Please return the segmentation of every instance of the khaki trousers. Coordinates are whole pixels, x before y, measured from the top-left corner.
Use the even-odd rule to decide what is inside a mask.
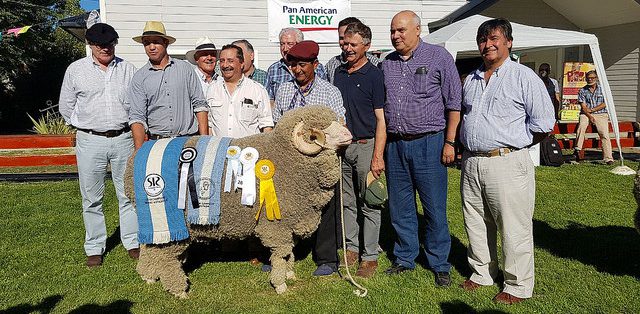
[[[500,231],[502,238],[502,250],[504,262],[504,291],[519,298],[531,298],[534,286],[534,254],[532,221],[535,199],[535,179],[534,166],[526,148],[504,156],[492,157],[472,157],[467,151],[463,155],[461,178],[461,192],[465,227],[469,240],[468,261],[472,271],[471,280],[482,285],[492,285],[498,274],[497,231]]]
[[[609,122],[607,113],[603,113],[599,114],[593,114],[595,125],[598,131],[599,137],[602,143],[603,159],[605,162],[609,161],[613,161],[612,152],[612,148],[609,133],[608,122]],[[587,128],[590,122],[588,118],[585,114],[580,114],[579,118],[579,122],[577,127],[576,136],[577,142],[575,146],[576,150],[581,150],[583,145]]]

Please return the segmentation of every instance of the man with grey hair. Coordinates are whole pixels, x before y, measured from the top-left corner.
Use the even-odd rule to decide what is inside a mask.
[[[361,260],[356,275],[363,277],[372,277],[378,266],[378,244],[381,221],[381,209],[367,205],[364,196],[369,172],[377,179],[384,171],[384,161],[383,156],[386,139],[386,127],[383,107],[385,99],[383,76],[382,71],[369,61],[366,54],[371,42],[371,29],[358,21],[345,27],[343,42],[343,53],[346,63],[338,67],[335,73],[334,85],[340,90],[346,112],[347,127],[353,136],[353,140],[344,153],[342,167],[345,236],[347,249],[346,256],[348,266]]]
[[[60,113],[67,123],[77,128],[76,139],[76,154],[80,189],[83,209],[82,213],[85,229],[85,240],[84,247],[87,257],[86,266],[91,267],[101,266],[106,247],[107,237],[103,204],[105,181],[108,165],[111,166],[112,177],[119,205],[120,238],[131,259],[137,259],[139,255],[137,235],[138,228],[136,211],[124,192],[124,175],[127,161],[131,155],[134,147],[132,134],[128,125],[128,108],[121,97],[125,92],[136,70],[132,64],[116,56],[115,51],[119,36],[112,26],[102,23],[96,23],[86,31],[86,39],[91,51],[90,55],[72,63],[66,71],[60,92],[59,105]]]
[[[294,77],[287,64],[285,57],[289,50],[298,43],[304,40],[304,35],[298,28],[283,28],[279,35],[279,40],[280,50],[282,58],[278,61],[274,63],[268,68],[266,82],[265,86],[267,90],[273,107],[277,91],[281,84],[285,82],[292,81]],[[322,64],[319,64],[315,71],[315,76],[326,80],[327,76],[326,72]]]
[[[362,23],[358,18],[354,17],[347,17],[339,22],[338,26],[338,30],[339,46],[342,51],[342,53],[332,58],[328,61],[326,65],[327,77],[330,83],[334,84],[334,77],[336,69],[342,65],[347,65],[346,51],[344,47],[344,43],[345,31],[348,25],[354,23]],[[376,67],[380,61],[379,59],[368,51],[366,53],[366,58]]]
[[[245,39],[242,39],[232,42],[232,45],[235,45],[241,48],[243,51],[244,60],[243,71],[244,76],[249,78],[257,82],[263,86],[267,85],[266,84],[266,80],[267,72],[263,70],[256,68],[254,64],[254,57],[255,59],[254,49],[253,45]]]
[[[430,269],[434,272],[436,286],[445,287],[451,284],[449,256],[451,242],[446,213],[448,176],[445,165],[454,162],[456,132],[460,117],[461,89],[459,75],[452,57],[444,48],[425,43],[420,37],[421,25],[419,17],[413,11],[401,11],[393,17],[390,27],[390,38],[395,51],[388,55],[382,64],[387,97],[384,112],[387,123],[387,143],[385,151],[385,168],[387,181],[390,218],[397,235],[393,252],[395,259],[392,267],[387,270],[386,274],[396,274],[413,269],[420,250],[420,239],[424,239],[424,251]],[[426,223],[425,234],[420,237],[416,203],[416,190],[420,198]]]

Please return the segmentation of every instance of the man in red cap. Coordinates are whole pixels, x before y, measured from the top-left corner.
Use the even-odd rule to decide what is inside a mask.
[[[277,123],[285,111],[309,105],[324,105],[332,109],[344,124],[345,111],[341,94],[339,90],[324,79],[320,79],[315,75],[315,71],[319,65],[318,59],[319,47],[315,41],[302,41],[290,49],[286,55],[286,59],[290,70],[295,79],[282,84],[276,94],[275,107],[272,120]],[[338,258],[337,254],[336,203],[336,196],[340,191],[336,189],[334,197],[323,210],[320,223],[316,235],[313,253],[315,261],[318,267],[313,274],[317,276],[323,276],[330,275],[337,271]]]
[[[86,266],[93,267],[101,265],[107,238],[104,214],[102,205],[107,165],[111,166],[112,177],[119,203],[120,233],[122,243],[131,258],[137,259],[139,254],[137,236],[138,226],[136,213],[130,201],[124,194],[124,174],[127,162],[134,148],[132,134],[128,125],[128,107],[124,105],[123,96],[136,70],[132,64],[114,55],[118,37],[117,32],[108,24],[96,23],[86,31],[86,39],[92,54],[74,62],[67,69],[60,92],[59,111],[67,123],[77,128],[76,154],[85,229],[85,242],[84,247],[87,258]]]

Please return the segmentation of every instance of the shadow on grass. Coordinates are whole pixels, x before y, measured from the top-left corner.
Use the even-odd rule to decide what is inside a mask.
[[[635,229],[630,227],[612,226],[591,227],[575,223],[570,224],[566,229],[557,229],[542,221],[533,220],[535,246],[548,251],[558,257],[574,259],[584,264],[591,265],[601,272],[605,272],[614,275],[628,275],[640,280],[640,237]]]
[[[471,270],[467,262],[467,248],[458,238],[451,234],[451,247],[448,260],[457,271],[462,275],[466,277],[471,276]],[[379,243],[383,250],[387,253],[387,257],[391,263],[394,261],[393,250],[396,234],[391,223],[389,211],[383,208],[382,212],[381,227]],[[420,243],[425,243],[426,221],[423,214],[417,214],[418,222],[418,231]],[[430,269],[426,257],[424,250],[421,245],[420,253],[416,260],[417,263],[426,269]]]
[[[91,313],[132,313],[131,309],[134,303],[128,300],[118,300],[104,306],[96,304],[86,304],[79,307],[69,312],[70,314]]]
[[[263,246],[257,238],[250,238],[243,240],[228,240],[191,243],[186,253],[188,257],[183,267],[184,271],[188,274],[207,263],[214,262],[248,262],[255,258],[260,262],[269,264],[270,251]],[[311,252],[313,243],[311,238],[299,240],[293,250],[296,261],[306,259]]]
[[[45,298],[39,303],[34,305],[28,304],[21,304],[4,310],[0,310],[0,313],[4,314],[5,313],[19,313],[17,314],[24,313],[35,313],[33,312],[42,313],[50,313],[55,307],[64,297],[60,295],[54,295]]]
[[[111,235],[107,238],[105,246],[105,250],[104,255],[106,255],[116,247],[120,242],[120,227],[118,226]]]
[[[481,314],[496,314],[507,313],[507,312],[496,310],[489,310],[477,311],[467,304],[459,300],[454,300],[456,301],[446,302],[440,303],[441,313],[446,314],[472,314],[476,313]]]

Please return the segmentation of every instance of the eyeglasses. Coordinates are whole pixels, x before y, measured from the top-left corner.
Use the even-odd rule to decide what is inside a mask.
[[[591,76],[590,77],[586,77],[586,80],[596,80],[597,78],[598,77]]]

